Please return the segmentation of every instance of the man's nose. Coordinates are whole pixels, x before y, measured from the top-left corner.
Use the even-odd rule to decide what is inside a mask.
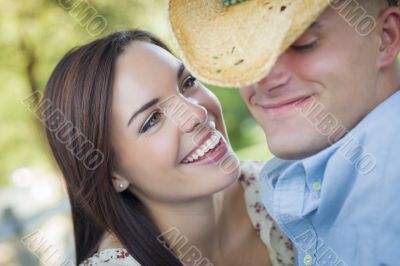
[[[276,63],[267,76],[263,79],[257,83],[253,85],[255,90],[260,93],[265,93],[271,96],[278,92],[280,88],[284,87],[290,80],[291,75],[290,75],[288,58],[286,54],[282,54],[278,59]]]

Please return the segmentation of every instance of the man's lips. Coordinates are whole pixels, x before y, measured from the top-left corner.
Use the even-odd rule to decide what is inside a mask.
[[[258,103],[259,106],[266,110],[276,110],[284,107],[293,106],[298,104],[306,100],[312,96],[298,96],[300,97],[296,97],[278,101],[274,102],[264,103]]]

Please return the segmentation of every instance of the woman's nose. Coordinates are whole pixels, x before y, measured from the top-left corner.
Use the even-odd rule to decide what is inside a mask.
[[[204,124],[207,120],[207,117],[208,113],[206,108],[197,100],[193,98],[188,98],[185,102],[186,107],[183,116],[183,118],[180,124],[180,128],[183,132],[187,133],[191,133],[195,131],[199,126]]]

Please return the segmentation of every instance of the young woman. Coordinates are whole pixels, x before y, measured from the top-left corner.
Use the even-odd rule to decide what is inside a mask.
[[[213,94],[199,83],[156,37],[142,31],[134,30],[114,33],[71,51],[57,65],[46,87],[43,104],[43,111],[48,139],[55,158],[65,178],[71,203],[74,228],[77,264],[86,265],[253,265],[292,265],[294,260],[290,243],[277,229],[260,203],[257,184],[260,164],[247,162],[239,164],[229,144],[219,102]]]

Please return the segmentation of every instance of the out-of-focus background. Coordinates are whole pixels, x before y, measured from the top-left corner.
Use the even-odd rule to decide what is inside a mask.
[[[73,265],[74,259],[72,229],[69,213],[69,207],[63,180],[50,154],[46,142],[42,123],[29,108],[26,99],[35,104],[40,98],[28,97],[37,92],[42,92],[49,76],[56,64],[67,51],[74,47],[115,31],[131,28],[139,28],[153,32],[172,46],[165,18],[165,0],[37,0],[33,1],[11,0],[0,0],[0,58],[1,62],[0,81],[0,265]],[[241,159],[254,159],[265,160],[270,158],[262,131],[250,116],[239,95],[238,90],[219,89],[211,87],[222,103],[231,143]]]

